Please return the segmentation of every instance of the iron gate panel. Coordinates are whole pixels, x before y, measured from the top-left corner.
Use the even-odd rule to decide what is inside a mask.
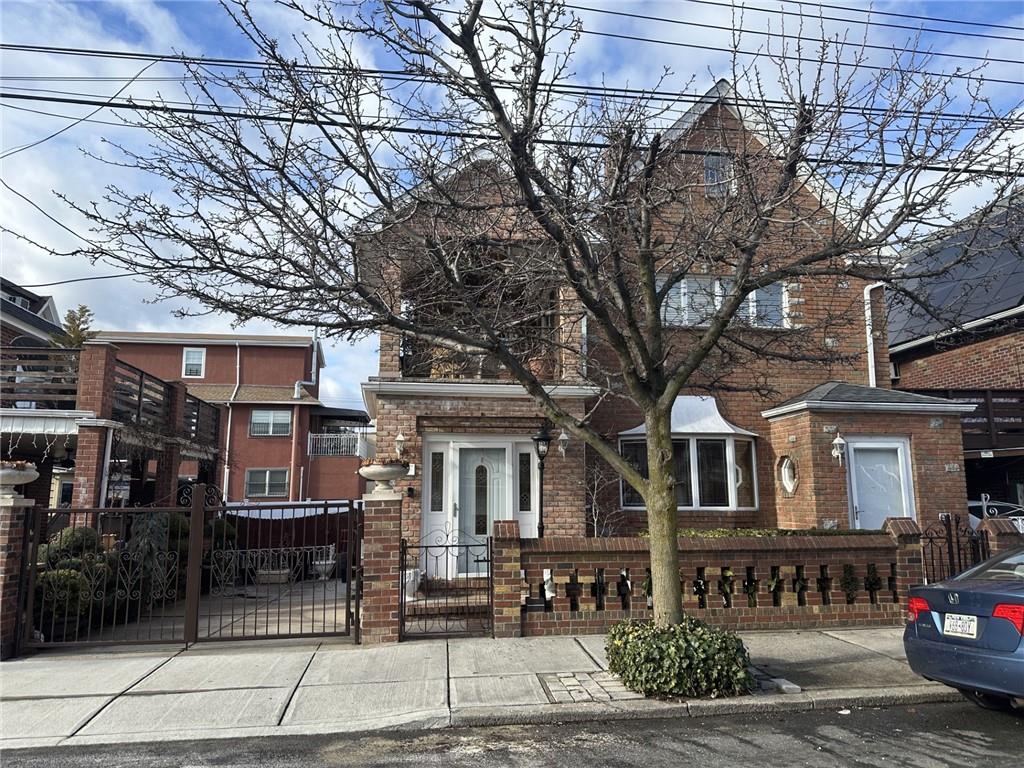
[[[987,532],[973,529],[970,525],[963,524],[959,515],[942,514],[940,518],[940,522],[932,525],[923,532],[921,537],[924,572],[926,583],[935,583],[954,576],[983,561],[989,557],[989,548]]]
[[[360,504],[346,501],[267,506],[223,504],[216,489],[198,487],[189,507],[29,510],[19,635],[22,647],[154,643],[193,643],[197,641],[353,635],[359,642],[362,512]]]
[[[465,636],[493,636],[493,589],[492,542],[490,538],[461,542],[456,534],[447,532],[432,535],[417,543],[411,543],[404,539],[400,541],[399,640]]]

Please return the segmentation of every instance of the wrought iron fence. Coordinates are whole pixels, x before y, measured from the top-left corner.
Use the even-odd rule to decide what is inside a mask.
[[[943,514],[939,522],[930,526],[922,533],[922,553],[926,583],[938,582],[956,575],[981,562],[989,557],[989,546],[986,532],[973,529],[970,525],[962,523],[959,515]]]
[[[399,640],[419,638],[492,635],[493,595],[492,545],[491,538],[460,542],[457,534],[447,532],[432,534],[415,544],[401,539],[399,557],[400,577],[399,613],[400,623]]]
[[[216,489],[200,485],[183,493],[184,507],[30,510],[24,596],[19,635],[24,646],[157,643],[191,643],[203,640],[255,639],[353,634],[359,640],[361,505],[348,501],[267,506],[223,504]]]

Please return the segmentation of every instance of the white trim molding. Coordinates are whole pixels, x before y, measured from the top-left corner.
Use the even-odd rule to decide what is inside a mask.
[[[378,395],[386,395],[458,398],[506,398],[527,399],[532,397],[523,386],[517,383],[486,383],[439,381],[368,381],[361,384],[364,403],[371,418],[376,417],[376,400]],[[575,399],[584,399],[594,397],[600,394],[601,388],[591,385],[563,384],[544,385],[545,391],[554,398]]]
[[[914,414],[935,413],[971,413],[977,408],[976,404],[955,401],[931,403],[848,402],[826,401],[802,401],[769,409],[761,412],[762,417],[770,419],[793,415],[805,410],[818,411],[906,413]]]
[[[0,413],[0,433],[9,434],[66,435],[77,434],[79,425],[92,420],[95,414],[89,411],[49,409],[9,408],[1,408]]]

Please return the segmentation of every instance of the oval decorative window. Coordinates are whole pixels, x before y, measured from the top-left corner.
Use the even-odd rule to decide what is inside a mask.
[[[785,456],[781,461],[779,470],[781,483],[785,492],[789,493],[793,493],[796,489],[798,482],[797,468],[793,459],[789,456]]]

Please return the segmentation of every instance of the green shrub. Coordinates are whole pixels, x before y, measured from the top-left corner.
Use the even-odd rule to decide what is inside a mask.
[[[641,694],[689,697],[715,697],[739,695],[749,692],[754,684],[748,669],[749,656],[740,638],[733,633],[714,628],[692,617],[684,616],[681,624],[661,628],[649,622],[627,620],[613,626],[607,636],[606,649],[610,671],[620,677],[626,687]]]
[[[51,558],[58,555],[76,557],[86,552],[95,552],[101,549],[101,539],[99,534],[93,527],[66,527],[50,538],[49,554]]]
[[[207,524],[205,532],[207,536],[211,537],[211,541],[213,549],[229,549],[233,547],[237,534],[235,527],[222,518],[216,518]]]
[[[90,603],[89,586],[88,581],[75,569],[55,569],[42,572],[38,576],[36,584],[36,609],[40,612],[44,611],[56,617],[83,615],[88,611]]]

